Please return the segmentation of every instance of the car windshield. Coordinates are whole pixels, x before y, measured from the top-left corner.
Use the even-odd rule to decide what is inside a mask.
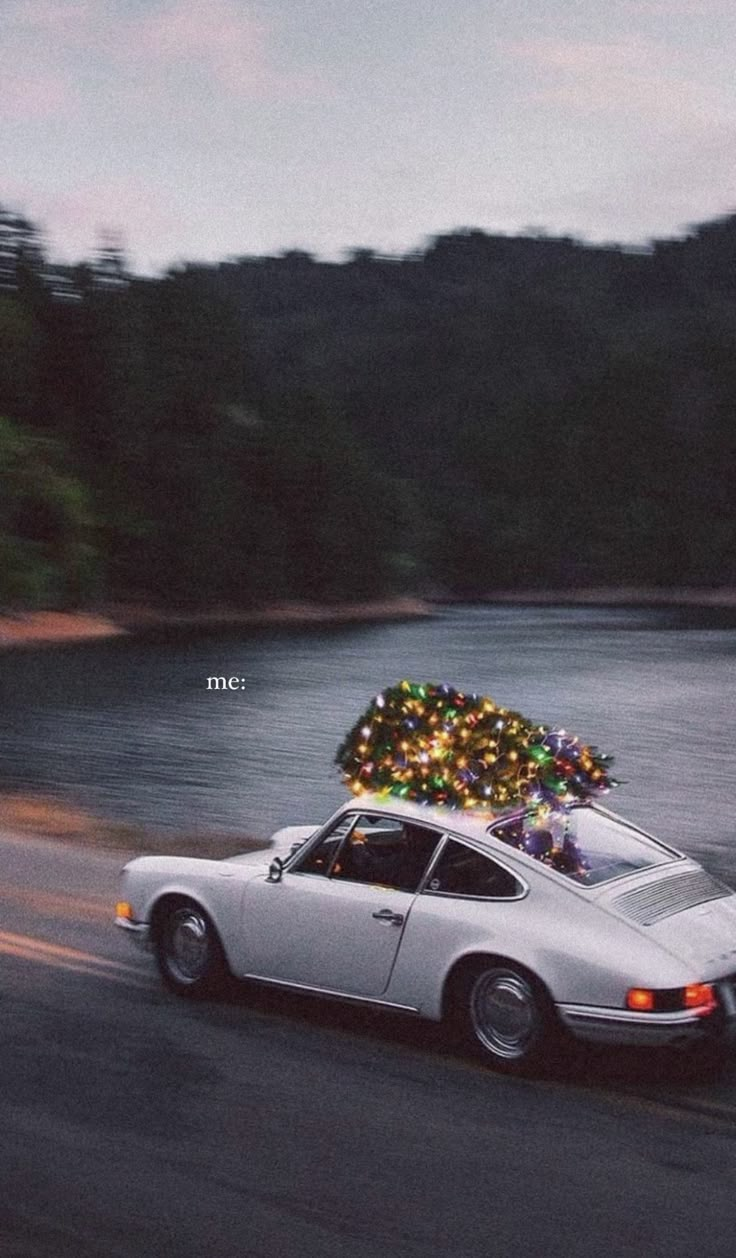
[[[644,835],[634,827],[610,815],[587,806],[575,806],[570,809],[557,811],[546,817],[532,813],[490,826],[489,833],[584,886],[602,883],[629,873],[677,860],[677,854]]]

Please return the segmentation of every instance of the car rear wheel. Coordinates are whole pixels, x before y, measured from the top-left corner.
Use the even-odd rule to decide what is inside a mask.
[[[458,993],[461,1017],[468,1040],[494,1068],[513,1073],[523,1073],[539,1066],[548,1054],[555,1036],[555,1023],[551,1001],[541,984],[531,975],[511,965],[486,963],[481,962],[463,974]]]
[[[220,990],[227,975],[227,966],[223,950],[215,928],[202,908],[193,902],[180,901],[163,908],[155,934],[156,959],[165,984],[178,994],[193,997],[208,995]]]

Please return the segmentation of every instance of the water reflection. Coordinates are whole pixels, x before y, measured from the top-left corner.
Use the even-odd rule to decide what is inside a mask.
[[[483,692],[533,718],[568,728],[616,755],[616,773],[626,781],[611,798],[612,806],[680,846],[699,852],[727,852],[734,828],[730,813],[736,785],[736,711],[732,699],[736,631],[726,623],[659,610],[466,607],[451,609],[430,620],[387,625],[264,633],[166,643],[114,641],[84,648],[7,654],[0,659],[3,720],[0,735],[0,783],[51,790],[115,818],[159,826],[232,830],[266,836],[278,823],[322,819],[344,796],[332,762],[337,743],[374,692],[403,677],[440,681]],[[207,693],[207,676],[238,676],[243,688],[231,692]]]

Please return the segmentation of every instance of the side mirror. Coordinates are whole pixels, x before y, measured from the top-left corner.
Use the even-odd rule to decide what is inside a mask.
[[[275,883],[280,882],[283,876],[284,861],[281,858],[277,857],[270,863],[267,881]]]

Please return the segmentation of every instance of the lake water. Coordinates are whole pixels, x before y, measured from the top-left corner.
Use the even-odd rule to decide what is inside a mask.
[[[736,626],[707,615],[662,610],[453,607],[428,620],[338,629],[283,630],[164,643],[118,640],[87,646],[0,655],[0,787],[50,791],[114,819],[171,829],[229,831],[266,837],[280,823],[321,821],[345,796],[332,761],[339,741],[377,691],[405,677],[482,692],[538,721],[565,728],[616,756],[614,772],[625,781],[605,801],[614,809],[723,870],[736,869]],[[207,692],[209,675],[237,676],[244,685],[234,692]]]

